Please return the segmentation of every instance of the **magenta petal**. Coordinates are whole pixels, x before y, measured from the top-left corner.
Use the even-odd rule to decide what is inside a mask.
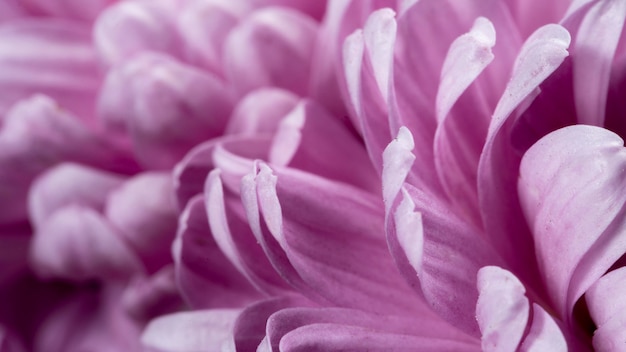
[[[192,63],[207,69],[219,76],[223,75],[222,66],[223,47],[229,33],[250,10],[250,6],[244,1],[209,1],[198,0],[189,2],[183,9],[177,19],[177,27],[185,44],[184,52],[187,59]]]
[[[533,283],[533,287],[542,287],[537,281],[538,273],[533,261],[534,251],[528,228],[524,225],[523,216],[517,197],[516,186],[520,157],[518,153],[512,149],[510,131],[515,110],[525,108],[536,92],[537,87],[559,67],[568,54],[567,49],[570,39],[569,32],[557,25],[547,25],[539,29],[526,41],[517,59],[512,78],[496,108],[480,159],[478,171],[478,191],[480,208],[486,232],[494,246],[515,272],[523,279]]]
[[[303,307],[312,306],[311,302],[300,296],[284,296],[257,302],[245,308],[240,315],[235,323],[234,330],[235,346],[237,350],[244,351],[254,351],[266,336],[266,327],[268,318],[275,312],[288,307]]]
[[[105,216],[143,261],[149,272],[155,272],[167,263],[172,263],[170,245],[175,236],[178,216],[178,210],[173,195],[173,188],[170,173],[143,173],[128,180],[116,190],[111,193],[106,204]]]
[[[349,186],[290,169],[281,169],[276,177],[266,165],[261,165],[255,180],[257,205],[251,203],[244,192],[243,200],[247,207],[251,226],[264,246],[277,270],[304,295],[329,301],[340,306],[358,308],[369,311],[402,314],[424,314],[428,310],[403,281],[388,253],[384,235],[383,216],[379,202],[373,195]],[[259,225],[258,218],[253,212],[258,205],[263,221]]]
[[[240,313],[238,309],[217,309],[213,310],[200,310],[189,312],[183,312],[162,316],[151,321],[144,330],[141,337],[141,343],[147,351],[170,352],[193,352],[200,351],[213,352],[230,351],[233,344],[232,330],[235,322]]]
[[[272,164],[297,168],[327,178],[343,182],[374,192],[379,192],[381,182],[372,167],[365,149],[360,141],[337,119],[312,101],[304,100],[295,107],[282,121],[276,134],[269,155],[269,160]],[[327,142],[320,143],[323,140]]]
[[[45,16],[65,18],[82,21],[90,21],[96,18],[101,11],[107,6],[114,2],[116,0],[26,0],[28,1],[18,0],[17,2],[23,4],[31,14],[38,16],[43,15]]]
[[[511,273],[498,267],[483,267],[478,274],[477,283],[480,294],[476,307],[476,317],[482,333],[482,350],[488,352],[497,351],[515,351],[519,345],[528,323],[530,308],[528,300],[525,295],[525,289],[522,283]]]
[[[50,215],[64,206],[76,204],[91,208],[97,211],[102,211],[109,193],[123,183],[124,179],[120,175],[109,174],[102,171],[71,163],[65,163],[51,169],[41,176],[33,183],[29,195],[29,213],[31,222],[36,228],[40,228]]]
[[[521,346],[520,347],[520,352],[538,352],[545,351],[564,352],[568,351],[567,343],[563,334],[559,327],[551,316],[540,306],[536,304],[533,304],[532,322],[530,329]]]
[[[99,112],[105,122],[119,128],[125,124],[131,135],[135,153],[140,161],[150,168],[164,169],[172,167],[178,161],[196,144],[222,134],[232,107],[231,98],[221,82],[211,74],[183,64],[163,55],[143,54],[109,73],[100,98]]]
[[[175,28],[173,14],[177,14],[177,9],[172,7],[173,2],[169,2],[165,0],[157,0],[155,1],[121,1],[117,4],[110,7],[99,16],[94,26],[94,40],[102,61],[106,64],[113,66],[139,53],[147,51],[171,53],[177,53],[180,45]]]
[[[602,126],[605,120],[606,98],[609,87],[609,82],[612,72],[612,62],[622,34],[626,15],[626,1],[598,1],[587,10],[576,34],[572,52],[574,75],[574,91],[577,114],[579,123]]]
[[[219,143],[219,139],[215,139],[204,142],[198,145],[188,152],[185,156],[174,168],[172,172],[174,181],[174,189],[179,209],[184,209],[188,201],[195,196],[202,193],[205,181],[208,174],[214,167],[212,157],[215,147]]]
[[[296,105],[299,99],[296,95],[286,90],[275,88],[260,88],[249,93],[242,98],[235,108],[226,128],[226,134],[242,134],[247,135],[263,133],[274,133],[278,127],[279,123]]]
[[[35,269],[41,276],[49,278],[58,277],[78,281],[83,281],[95,278],[105,280],[125,280],[134,275],[143,273],[144,270],[140,261],[105,219],[93,210],[75,205],[71,205],[58,210],[48,217],[34,237],[31,249],[31,259]]]
[[[626,339],[626,321],[622,313],[626,307],[623,297],[626,293],[626,288],[624,285],[626,278],[626,268],[623,267],[609,273],[598,280],[586,293],[586,299],[590,314],[597,326],[593,339],[593,346],[598,351],[618,351]]]
[[[222,252],[213,238],[209,226],[202,196],[200,195],[191,199],[181,217],[177,238],[173,246],[174,255],[176,259],[176,279],[182,295],[192,307],[206,308],[217,307],[239,307],[259,297],[254,289],[229,261]]]
[[[289,290],[289,285],[283,280],[272,266],[259,242],[251,230],[249,224],[246,220],[246,210],[238,195],[223,187],[219,169],[215,170],[208,176],[205,188],[207,213],[212,233],[217,244],[224,254],[243,275],[260,291],[272,295],[280,295]],[[242,185],[242,194],[246,195],[255,190],[247,190]]]
[[[182,309],[183,305],[182,299],[175,278],[173,265],[170,265],[149,277],[135,277],[125,289],[120,300],[123,307],[133,319],[140,321],[148,321],[154,317],[168,313],[173,311]]]
[[[242,95],[254,89],[265,86],[274,86],[292,91],[297,94],[302,96],[306,95],[308,91],[312,50],[318,25],[310,18],[295,11],[284,8],[268,8],[255,12],[231,32],[225,44],[225,55],[226,75],[235,86],[237,92]]]
[[[575,303],[589,287],[607,271],[626,251],[626,236],[623,207],[626,202],[626,195],[615,190],[625,186],[623,172],[626,167],[626,150],[620,137],[609,131],[597,127],[578,125],[564,128],[547,135],[526,152],[520,167],[519,191],[522,207],[532,229],[535,241],[537,260],[550,295],[562,320],[569,321]],[[559,253],[558,258],[553,253]]]
[[[93,115],[93,105],[100,82],[95,53],[91,45],[90,30],[88,26],[69,21],[44,19],[35,21],[22,20],[5,24],[0,29],[0,116],[4,115],[12,104],[33,94],[44,94],[52,97],[63,109],[67,109],[87,120]]]

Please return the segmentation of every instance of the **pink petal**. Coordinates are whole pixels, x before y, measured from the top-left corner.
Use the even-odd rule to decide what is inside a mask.
[[[141,337],[141,343],[148,351],[171,352],[194,352],[199,351],[214,352],[229,351],[233,343],[232,330],[235,322],[240,313],[238,309],[216,309],[214,310],[202,310],[178,313],[162,316],[151,321],[145,329]]]
[[[94,26],[94,40],[101,59],[106,65],[111,66],[118,64],[139,53],[148,51],[170,53],[176,53],[180,51],[180,40],[177,35],[173,15],[178,12],[173,3],[167,0],[160,0],[156,1],[121,1],[117,4],[110,7],[99,16]]]
[[[244,178],[243,200],[252,229],[275,267],[287,281],[303,294],[321,303],[327,300],[338,306],[358,308],[369,311],[402,314],[425,314],[427,309],[402,280],[388,254],[384,236],[383,220],[379,202],[372,195],[340,183],[333,182],[316,176],[287,169],[281,170],[276,177],[266,165],[262,165],[252,184],[250,178]],[[258,206],[264,222],[259,223],[258,214],[254,213]],[[247,187],[256,187],[256,194],[250,196]]]
[[[515,186],[518,176],[519,154],[511,148],[510,126],[514,123],[512,114],[516,108],[523,110],[536,94],[533,94],[541,83],[558,68],[568,54],[566,50],[569,44],[569,33],[558,25],[547,25],[537,30],[525,43],[517,59],[512,77],[495,111],[479,163],[478,174],[478,191],[481,214],[490,241],[515,272],[519,276],[534,287],[539,287],[537,268],[533,265],[534,251],[529,231],[524,224]]]
[[[224,58],[226,74],[229,81],[233,83],[238,94],[242,95],[254,89],[265,86],[274,86],[292,91],[299,95],[306,95],[308,90],[312,50],[317,28],[317,24],[311,19],[295,11],[282,8],[268,8],[255,12],[231,32],[225,43],[225,54]]]
[[[496,351],[515,351],[518,347],[523,336],[529,317],[529,303],[525,295],[525,289],[522,283],[511,273],[498,267],[484,267],[479,271],[477,283],[480,294],[476,307],[476,317],[482,333],[482,349],[487,352]]]
[[[617,189],[624,187],[623,170],[626,166],[626,155],[622,139],[610,131],[590,126],[578,125],[564,128],[548,135],[531,147],[522,160],[518,185],[521,204],[534,236],[537,260],[550,296],[560,317],[569,323],[575,303],[589,287],[607,271],[626,251],[626,241],[622,209],[626,199]]]
[[[236,269],[222,252],[211,234],[203,201],[203,197],[200,195],[191,199],[181,217],[179,228],[173,251],[176,259],[176,279],[182,295],[191,306],[196,308],[225,307],[240,307],[253,300],[258,298],[258,294],[241,274]]]
[[[143,54],[110,72],[104,87],[99,104],[100,115],[106,122],[116,127],[121,127],[125,124],[131,135],[136,156],[146,167],[161,169],[170,168],[198,143],[222,134],[232,107],[230,95],[214,76],[161,55]]]
[[[288,166],[313,173],[317,175],[349,184],[374,192],[379,192],[379,179],[371,166],[365,149],[360,141],[340,122],[319,106],[312,101],[306,100],[299,103],[282,121],[276,134],[269,155],[269,161],[275,165]]]
[[[542,307],[535,303],[533,303],[532,323],[528,332],[528,333],[520,347],[520,352],[538,352],[545,351],[564,352],[568,351],[567,343],[561,330],[554,320]]]
[[[21,20],[4,24],[0,29],[0,119],[15,102],[35,94],[45,94],[57,101],[61,108],[69,110],[87,121],[93,114],[93,105],[100,82],[96,57],[90,41],[90,30],[88,26],[64,20],[43,20]]]
[[[170,173],[142,173],[130,179],[110,194],[106,204],[105,215],[112,225],[116,227],[119,233],[143,261],[149,272],[155,272],[166,264],[171,263],[170,245],[175,236],[178,216],[178,210],[173,197],[173,189]]]
[[[120,299],[121,304],[132,318],[139,321],[148,321],[154,317],[182,309],[184,306],[175,278],[173,266],[168,266],[149,277],[136,277],[125,289]]]
[[[525,1],[512,1],[507,3],[510,9],[516,25],[519,29],[523,39],[531,35],[534,30],[548,23],[558,23],[564,16],[568,6],[577,1],[561,0],[556,0],[548,3],[541,0],[529,0]]]
[[[574,90],[578,119],[579,123],[603,126],[605,118],[606,98],[610,81],[612,63],[620,38],[626,17],[626,1],[598,1],[587,10],[576,34],[572,55],[574,66]]]
[[[442,348],[437,350],[452,351],[456,347],[464,351],[469,350],[475,351],[479,349],[478,341],[460,332],[449,325],[431,316],[403,317],[368,313],[358,310],[339,308],[318,308],[301,307],[284,309],[272,314],[267,323],[267,340],[268,350],[277,351],[287,343],[283,339],[297,344],[299,342],[293,340],[295,335],[299,336],[302,328],[312,328],[321,324],[331,324],[339,329],[356,330],[367,329],[374,336],[372,340],[381,342],[385,340],[390,346],[394,346],[394,340],[404,341],[411,340],[417,346],[428,346]],[[324,341],[334,336],[331,331],[316,337],[310,336],[306,337],[309,343],[323,345]],[[346,346],[360,346],[357,339],[348,339],[348,336],[344,336]],[[332,350],[329,345],[320,350]]]
[[[49,167],[62,161],[72,161],[100,167],[110,171],[126,173],[136,171],[137,166],[125,153],[105,139],[91,131],[74,116],[63,110],[59,109],[55,102],[44,96],[35,96],[16,105],[7,115],[0,133],[0,198],[3,204],[0,214],[0,223],[23,221],[27,218],[26,206],[28,187],[35,177]]]
[[[626,307],[623,299],[625,292],[624,281],[626,278],[626,268],[621,268],[607,274],[598,280],[586,293],[586,299],[590,314],[597,326],[598,327],[593,336],[593,347],[598,351],[619,351],[623,345],[626,338],[626,321],[622,313]]]
[[[48,217],[34,237],[31,249],[31,260],[37,273],[46,278],[63,278],[75,281],[84,281],[92,279],[113,280],[124,280],[136,274],[141,274],[144,270],[139,260],[106,220],[94,210],[76,205],[70,205],[58,210]]]
[[[255,5],[259,7],[267,7],[272,6],[289,7],[308,15],[317,20],[321,20],[325,12],[327,0],[314,1],[306,0],[252,0],[251,2]]]
[[[259,291],[272,295],[280,295],[289,290],[289,286],[279,275],[273,267],[261,246],[255,237],[246,218],[246,211],[238,195],[223,187],[219,170],[215,170],[208,176],[205,188],[205,202],[211,231],[218,246],[224,254],[233,264]],[[251,191],[242,186],[242,192],[244,196]]]
[[[183,8],[177,19],[177,27],[185,44],[185,56],[189,62],[207,69],[219,76],[223,76],[222,67],[223,46],[229,33],[250,10],[250,5],[243,1],[210,1],[194,0]]]
[[[102,211],[109,193],[123,183],[124,179],[119,175],[106,173],[99,170],[71,163],[64,163],[47,171],[34,182],[29,193],[29,209],[30,221],[36,228],[40,228],[47,218],[62,207],[74,204],[78,204],[98,211]]]
[[[313,303],[300,296],[283,296],[260,301],[249,306],[244,309],[236,321],[234,328],[234,332],[235,346],[237,350],[246,351],[255,351],[266,335],[266,326],[268,318],[274,313],[282,309],[290,307],[304,307],[311,306]]]
[[[278,127],[280,121],[295,107],[298,102],[298,97],[294,94],[286,90],[275,88],[260,88],[249,93],[240,100],[235,108],[226,128],[226,134],[242,134],[246,135],[268,133],[274,133]]]
[[[115,2],[115,0],[43,0],[16,0],[17,3],[21,3],[32,14],[37,16],[44,15],[44,16],[57,17],[79,20],[86,21],[90,21],[96,18],[101,11],[110,4]]]

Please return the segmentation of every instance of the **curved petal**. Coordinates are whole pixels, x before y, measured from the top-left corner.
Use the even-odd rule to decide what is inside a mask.
[[[47,219],[33,238],[30,256],[35,270],[39,275],[48,278],[63,278],[75,281],[86,281],[91,279],[112,280],[126,280],[134,275],[143,274],[144,268],[136,256],[105,219],[94,210],[76,205],[71,205],[58,210]]]
[[[232,115],[229,119],[225,134],[240,134],[249,135],[254,134],[273,133],[277,130],[279,123],[297,104],[299,99],[295,94],[286,90],[268,87],[255,90],[247,94],[239,101],[234,110]]]
[[[520,347],[520,352],[539,352],[544,351],[565,352],[569,350],[568,347],[567,342],[562,332],[551,316],[540,306],[535,303],[533,303],[532,323],[529,330]]]
[[[563,319],[569,321],[575,303],[589,287],[617,261],[626,250],[626,223],[623,218],[626,210],[626,195],[618,191],[626,186],[623,175],[626,167],[626,150],[620,137],[609,131],[591,126],[578,125],[564,128],[548,135],[535,144],[524,156],[520,167],[519,190],[521,204],[533,232],[538,262],[546,285],[557,310]],[[560,253],[557,258],[553,253]]]
[[[528,323],[530,311],[530,305],[525,295],[525,289],[522,283],[511,273],[498,267],[484,267],[478,272],[477,285],[480,295],[476,307],[476,317],[482,333],[482,349],[487,352],[516,351],[521,341]]]
[[[149,272],[154,272],[172,261],[170,250],[171,243],[175,236],[178,216],[178,210],[174,201],[171,177],[169,173],[158,173],[142,173],[129,179],[109,195],[104,213],[107,218],[127,243],[129,243],[137,254],[143,261]]]
[[[28,199],[30,221],[36,228],[40,228],[50,215],[65,206],[73,204],[78,204],[98,211],[102,211],[109,193],[121,185],[124,180],[122,176],[103,172],[99,170],[72,163],[64,163],[47,171],[36,180],[31,187]]]
[[[327,300],[339,306],[357,308],[368,311],[401,314],[425,314],[428,310],[422,302],[403,281],[388,253],[383,230],[383,215],[378,201],[370,194],[349,186],[290,169],[280,169],[275,177],[267,165],[261,165],[260,170],[253,180],[256,191],[252,199],[244,199],[244,203],[248,209],[251,225],[276,268],[301,293],[321,303]],[[254,218],[254,207],[258,207],[262,217],[262,223]]]
[[[625,308],[625,303],[623,299],[626,289],[624,285],[626,278],[626,268],[621,268],[607,274],[598,280],[586,293],[586,299],[591,316],[598,327],[594,334],[593,341],[593,345],[596,351],[618,351],[626,338],[626,321],[622,313]]]
[[[274,86],[286,89],[302,96],[306,96],[309,84],[312,50],[318,25],[310,18],[298,12],[284,8],[268,8],[254,12],[241,24],[231,31],[226,41],[224,51],[225,72],[229,81],[233,83],[238,94],[242,95],[254,89],[265,86]]]
[[[190,200],[180,218],[180,223],[176,240],[173,247],[176,264],[176,280],[182,295],[192,307],[206,308],[217,307],[241,307],[260,296],[236,269],[222,252],[213,238],[207,218],[203,195],[198,195]]]
[[[137,277],[131,281],[129,285],[125,288],[120,298],[121,304],[128,314],[135,320],[145,322],[157,316],[183,309],[184,305],[175,278],[175,274],[173,266],[168,266],[149,277]]]
[[[141,343],[148,351],[171,352],[192,352],[199,351],[214,352],[229,351],[233,343],[232,330],[236,320],[241,311],[237,309],[215,309],[176,313],[159,317],[150,322],[141,335]]]

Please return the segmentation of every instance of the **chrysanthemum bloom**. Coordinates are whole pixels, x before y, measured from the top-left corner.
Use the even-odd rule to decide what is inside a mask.
[[[333,61],[323,55],[325,43],[318,28],[326,6],[325,1],[164,1],[1,2],[0,47],[0,115],[2,119],[0,134],[0,229],[2,236],[2,295],[3,339],[23,338],[30,350],[132,350],[138,347],[138,332],[149,319],[181,304],[177,299],[179,275],[173,271],[170,249],[180,214],[188,199],[174,196],[171,169],[196,144],[221,136],[271,130],[255,123],[254,114],[274,115],[277,121],[303,97],[312,97],[341,118],[344,107],[337,93]],[[225,290],[195,294],[217,307],[241,304],[231,297],[248,296],[249,284],[237,287],[217,281]],[[52,283],[36,282],[24,268],[28,263],[38,276]],[[194,297],[184,296],[185,302],[195,308]],[[30,301],[41,301],[38,294],[48,298],[39,306]],[[227,277],[228,268],[218,269]]]
[[[374,189],[360,186],[352,179],[322,173],[310,163],[303,167],[290,164],[292,158],[272,158],[272,149],[286,141],[278,134],[252,151],[230,146],[203,151],[212,157],[213,171],[206,180],[204,197],[195,197],[198,210],[204,205],[215,244],[238,271],[266,296],[277,296],[242,309],[203,312],[160,320],[149,327],[143,338],[176,347],[176,341],[158,338],[179,319],[198,335],[190,347],[212,342],[247,350],[272,351],[329,350],[374,350],[511,351],[620,350],[624,332],[620,311],[622,239],[621,219],[622,143],[618,135],[598,127],[582,126],[561,127],[584,122],[622,133],[620,90],[624,3],[619,1],[554,2],[446,1],[404,2],[400,9],[375,11],[362,29],[349,37],[344,47],[346,90],[352,105],[351,116],[367,146],[372,163],[382,176],[382,201]],[[221,335],[202,335],[200,326],[210,326]],[[342,162],[343,157],[338,153],[324,159]],[[183,166],[181,175],[192,175],[193,168]],[[237,182],[250,166],[253,172]],[[257,157],[271,163],[252,162]],[[360,11],[372,10],[361,3]],[[280,128],[288,129],[288,118]]]

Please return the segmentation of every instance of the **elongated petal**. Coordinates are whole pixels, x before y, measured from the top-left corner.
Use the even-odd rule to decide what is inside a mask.
[[[269,155],[269,161],[275,165],[288,166],[310,172],[320,176],[350,184],[374,192],[379,192],[379,179],[370,163],[365,149],[361,142],[342,124],[321,107],[309,100],[303,100],[282,121],[276,134]],[[319,142],[326,139],[325,143]]]
[[[626,268],[620,268],[600,278],[590,289],[586,294],[586,299],[591,316],[598,327],[594,334],[593,341],[594,348],[598,351],[618,351],[621,347],[626,337],[626,321],[621,313],[624,311],[624,301],[621,299],[626,291],[624,284],[626,276]]]
[[[237,309],[218,309],[214,310],[201,310],[190,312],[177,313],[160,317],[150,322],[143,332],[141,339],[142,345],[150,351],[169,352],[193,352],[197,351],[218,352],[228,350],[233,343],[232,330],[235,321],[240,313]]]
[[[181,217],[176,241],[174,245],[174,255],[176,259],[176,279],[182,295],[191,306],[200,308],[223,307],[240,307],[258,297],[255,291],[243,276],[238,272],[221,251],[212,236],[207,217],[203,197],[200,195],[191,199]]]
[[[100,114],[106,123],[118,128],[127,128],[131,135],[136,156],[146,167],[161,169],[170,168],[198,143],[222,134],[232,107],[230,95],[224,88],[222,83],[210,74],[161,55],[143,54],[110,72],[100,97],[99,108]]]
[[[261,240],[276,268],[304,295],[322,298],[340,306],[359,308],[367,311],[406,314],[410,312],[425,314],[426,308],[402,280],[388,253],[383,231],[383,215],[378,202],[373,196],[360,190],[311,175],[287,169],[281,170],[276,177],[267,166],[263,165],[256,178],[256,198],[263,222],[258,225],[250,215],[251,227],[258,226],[256,235]],[[255,205],[243,199],[250,213]]]
[[[90,30],[88,26],[69,21],[57,20],[41,20],[33,21],[24,20],[8,23],[0,28],[0,116],[4,115],[15,102],[35,94],[45,94],[56,100],[61,107],[69,110],[86,120],[93,116],[93,106],[100,81],[96,57],[90,41]]]
[[[487,352],[496,351],[516,351],[524,334],[529,318],[529,303],[525,295],[525,289],[522,283],[511,273],[498,267],[485,267],[479,270],[477,282],[480,294],[476,309],[476,317],[482,333],[482,349]]]
[[[313,20],[295,11],[282,8],[267,8],[253,13],[239,26],[232,31],[225,43],[225,55],[224,59],[226,75],[235,86],[237,92],[242,95],[256,88],[267,86],[274,86],[286,89],[302,96],[307,94],[310,75],[310,69],[313,44],[315,40],[317,25]]]
[[[232,115],[229,119],[225,134],[243,134],[247,135],[265,133],[274,133],[277,129],[280,121],[295,107],[298,102],[298,97],[294,94],[286,90],[275,88],[260,88],[249,93],[240,100],[234,110]]]
[[[91,208],[97,211],[102,211],[109,193],[121,185],[124,179],[119,175],[111,174],[76,164],[64,163],[48,171],[37,179],[32,186],[29,195],[29,210],[30,220],[36,228],[41,226],[52,213],[67,205],[78,204]]]
[[[115,5],[110,7],[99,17],[94,26],[94,40],[101,59],[106,64],[112,66],[121,62],[139,53],[146,51],[162,52],[175,54],[180,51],[180,41],[175,30],[173,14],[177,13],[176,9],[172,7],[174,2],[170,2],[166,0],[158,0],[156,1],[134,1],[130,2],[122,1]]]
[[[219,170],[214,170],[208,177],[205,185],[206,203],[207,214],[212,233],[217,244],[224,254],[231,262],[259,291],[270,294],[283,294],[290,289],[288,284],[283,280],[272,266],[246,220],[246,212],[238,195],[223,187]],[[247,192],[242,190],[243,195]]]
[[[520,347],[520,352],[537,352],[546,351],[565,352],[569,350],[563,333],[550,315],[540,306],[535,303],[533,305],[532,324],[528,333]]]
[[[510,127],[513,123],[512,113],[515,109],[527,107],[525,99],[531,100],[533,93],[542,82],[559,67],[568,54],[567,49],[570,38],[568,32],[558,25],[547,25],[537,30],[525,43],[517,59],[512,77],[495,111],[479,163],[478,176],[478,189],[480,208],[486,232],[494,246],[517,274],[524,280],[533,283],[533,287],[542,287],[538,279],[537,268],[533,264],[534,251],[528,228],[524,225],[523,216],[517,197],[516,186],[520,157],[512,148],[510,142]]]
[[[572,55],[574,66],[574,87],[575,99],[579,123],[603,126],[605,119],[606,98],[608,90],[613,59],[623,30],[624,22],[626,18],[626,1],[598,1],[587,10],[577,32],[572,50]]]
[[[519,194],[526,217],[533,231],[538,261],[545,283],[562,319],[569,321],[575,303],[587,289],[617,261],[626,250],[626,224],[623,219],[626,200],[626,195],[614,190],[624,187],[623,171],[626,166],[626,152],[621,138],[609,131],[595,127],[580,125],[563,128],[550,134],[539,141],[525,154],[520,167]],[[557,258],[553,253],[560,253]]]
[[[149,272],[154,272],[172,261],[170,247],[175,235],[178,215],[178,210],[174,201],[171,177],[170,173],[143,173],[130,179],[110,194],[106,204],[105,215],[112,225],[118,229],[125,241],[131,245],[134,250],[143,261]]]
[[[37,273],[44,277],[51,278],[63,278],[78,281],[83,281],[91,279],[114,280],[125,280],[135,274],[141,274],[144,270],[140,261],[105,219],[93,210],[75,205],[70,205],[59,210],[52,214],[35,235],[31,249],[31,260]]]

